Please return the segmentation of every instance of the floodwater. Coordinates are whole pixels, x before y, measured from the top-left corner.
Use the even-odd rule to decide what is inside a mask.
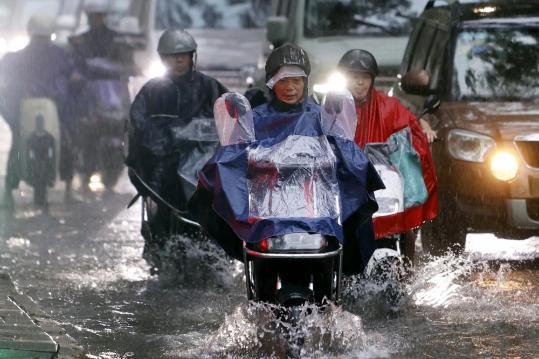
[[[171,260],[182,264],[181,272],[172,268],[159,277],[149,275],[149,269],[141,256],[143,242],[139,234],[140,207],[124,208],[134,193],[124,177],[116,195],[97,194],[70,205],[62,203],[61,186],[51,193],[50,213],[42,213],[31,206],[31,191],[23,186],[16,196],[17,210],[13,217],[0,210],[0,270],[11,274],[19,291],[30,296],[83,346],[89,359],[169,358],[286,358],[291,349],[290,342],[303,341],[301,347],[291,347],[304,358],[462,358],[466,357],[539,358],[539,237],[522,240],[502,240],[488,234],[468,236],[466,253],[460,257],[449,255],[439,258],[430,258],[422,254],[418,241],[419,260],[406,284],[404,299],[395,311],[386,305],[382,295],[384,286],[357,277],[345,278],[343,307],[332,307],[321,313],[306,306],[296,328],[289,327],[275,318],[271,306],[247,304],[241,263],[232,262],[210,242],[179,237],[175,239],[189,249],[181,259],[171,253]]]
[[[179,260],[183,269],[179,275],[173,268],[160,277],[152,276],[141,256],[143,242],[139,234],[140,208],[124,209],[133,193],[124,178],[118,194],[107,197],[100,193],[79,203],[64,205],[61,200],[61,190],[53,191],[51,211],[46,215],[32,208],[30,190],[24,189],[17,194],[18,210],[11,220],[2,214],[0,237],[0,270],[11,273],[19,290],[33,298],[87,350],[87,358],[97,359],[144,358],[285,358],[290,349],[284,336],[302,338],[301,358],[419,358],[506,357],[539,358],[539,237],[521,241],[501,240],[489,235],[468,235],[467,252],[460,257],[429,258],[422,255],[406,285],[406,294],[397,311],[391,311],[382,298],[382,286],[357,278],[346,278],[344,289],[344,304],[321,313],[306,308],[296,328],[288,328],[276,319],[267,305],[247,305],[242,265],[228,260],[220,250],[208,241],[176,238],[189,248],[187,255]]]

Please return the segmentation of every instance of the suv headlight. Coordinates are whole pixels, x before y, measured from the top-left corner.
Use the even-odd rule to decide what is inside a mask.
[[[496,147],[496,142],[491,137],[477,133],[465,130],[455,129],[457,130],[452,130],[448,133],[447,144],[447,148],[451,156],[457,159],[472,162],[484,163],[487,153],[492,149]]]
[[[519,168],[519,164],[517,159],[512,153],[505,151],[499,151],[494,154],[490,160],[490,168],[493,175],[498,179],[504,181],[512,181],[517,177]]]
[[[315,233],[316,234],[302,233],[292,233],[281,236],[268,238],[267,240],[267,252],[285,252],[308,251],[319,251],[327,246],[327,240],[323,235]]]

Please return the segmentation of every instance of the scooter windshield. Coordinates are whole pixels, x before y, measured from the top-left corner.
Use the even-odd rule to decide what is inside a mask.
[[[215,121],[221,145],[225,146],[228,145],[249,142],[255,140],[255,135],[252,110],[248,101],[245,97],[237,93],[225,93],[218,99],[214,105],[214,111]]]
[[[321,107],[321,115],[323,131],[328,135],[339,137],[352,141],[354,140],[357,123],[357,117],[355,107],[354,99],[350,92],[343,90],[344,91],[333,92],[329,92],[323,99]]]
[[[184,141],[203,142],[217,142],[219,139],[215,123],[212,118],[193,118],[187,125],[171,126],[172,135],[174,140]]]
[[[182,182],[182,187],[187,198],[189,198],[195,190],[197,181],[197,173],[210,158],[214,153],[218,145],[218,135],[214,120],[211,118],[194,118],[185,126],[172,127],[172,134],[180,154],[178,166],[178,174]]]
[[[336,158],[326,136],[313,137],[297,135],[291,135],[281,142],[269,147],[258,146],[248,150],[248,174],[249,208],[250,218],[254,220],[269,218],[335,218],[340,224],[340,198],[336,172]]]
[[[419,156],[412,146],[411,130],[407,127],[390,136],[386,142],[382,143],[370,143],[365,146],[365,153],[375,167],[387,188],[375,191],[375,195],[380,209],[372,216],[374,217],[386,216],[396,214],[425,203],[428,198],[428,194],[422,174],[421,164]]]

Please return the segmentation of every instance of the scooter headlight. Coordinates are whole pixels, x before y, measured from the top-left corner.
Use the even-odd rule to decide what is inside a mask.
[[[268,238],[266,243],[267,243],[267,252],[286,252],[309,251],[319,251],[326,247],[328,243],[326,238],[320,234],[298,233],[292,233],[281,236]]]
[[[324,83],[320,83],[314,84],[313,89],[314,92],[324,95],[329,92],[334,92],[345,91],[347,84],[347,79],[342,73],[338,72],[333,72],[335,73],[330,74],[326,82]]]
[[[150,63],[150,64],[145,74],[148,78],[153,79],[151,78],[161,77],[165,75],[166,73],[166,68],[164,64],[159,60],[155,60]]]

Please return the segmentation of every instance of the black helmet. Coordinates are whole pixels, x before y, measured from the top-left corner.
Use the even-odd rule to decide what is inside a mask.
[[[369,73],[374,79],[378,74],[378,66],[376,60],[373,55],[369,52],[365,50],[359,49],[352,49],[345,53],[338,63],[338,68],[344,70],[352,71],[365,72]]]
[[[161,36],[158,43],[158,48],[157,50],[160,55],[169,55],[181,53],[192,52],[197,51],[197,44],[191,34],[184,30],[176,29],[171,29],[165,31]]]
[[[269,80],[282,66],[289,65],[298,66],[304,71],[307,76],[310,74],[311,68],[307,53],[301,47],[290,44],[285,44],[273,50],[268,56],[265,67],[266,76],[266,80]]]

